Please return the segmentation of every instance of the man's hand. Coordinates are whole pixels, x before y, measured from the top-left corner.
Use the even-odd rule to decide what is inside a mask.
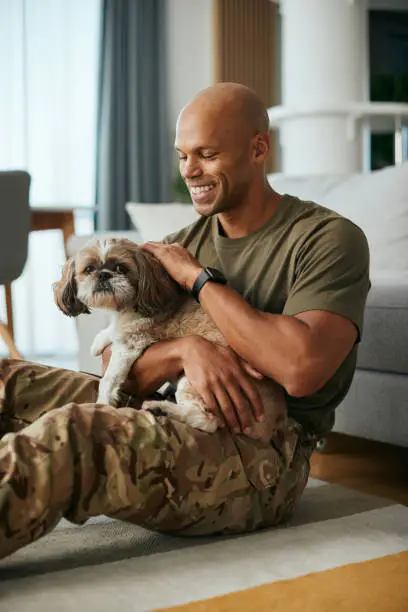
[[[106,346],[102,352],[102,374],[104,375],[109,364],[109,363],[111,356],[111,344],[110,344]]]
[[[185,374],[192,386],[200,395],[207,408],[217,416],[223,416],[230,429],[235,432],[244,431],[250,432],[250,428],[254,425],[254,419],[260,421],[264,420],[264,410],[258,390],[252,379],[263,379],[262,374],[238,357],[230,348],[216,345],[198,336],[190,336],[184,346],[182,360]]]
[[[174,378],[184,371],[189,381],[210,411],[223,419],[232,431],[239,432],[251,427],[255,420],[263,421],[264,409],[254,379],[261,380],[263,375],[239,357],[229,348],[216,345],[197,335],[183,338],[160,342],[149,347],[133,366],[133,373],[124,387],[125,391],[144,397],[159,387],[166,381]],[[103,373],[107,368],[111,354],[110,346],[104,350],[102,355]]]
[[[187,249],[176,243],[172,244],[168,244],[149,242],[140,246],[152,254],[159,260],[170,275],[185,289],[190,290],[203,268],[197,260],[191,255]]]

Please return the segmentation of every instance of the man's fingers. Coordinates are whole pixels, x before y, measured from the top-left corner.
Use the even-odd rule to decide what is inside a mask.
[[[208,410],[212,413],[217,416],[219,415],[218,404],[216,399],[213,393],[207,389],[207,390],[201,392],[200,395],[203,402]]]
[[[163,243],[150,241],[140,245],[141,248],[148,250],[153,250],[161,247],[164,246]]]
[[[185,250],[177,243],[168,244],[161,242],[149,241],[140,245],[140,247],[153,253],[162,251],[170,251],[175,252],[173,251]]]
[[[242,392],[245,394],[252,409],[253,414],[257,421],[263,421],[265,418],[264,412],[264,408],[260,394],[255,384],[254,384],[249,380],[244,380],[241,382]]]
[[[111,344],[109,344],[103,349],[102,354],[102,370],[103,374],[104,374],[109,364],[109,363],[111,356]]]
[[[244,370],[251,376],[256,379],[260,380],[264,378],[263,374],[257,370],[247,362],[243,360],[242,359],[241,364]]]
[[[230,397],[228,393],[222,385],[219,385],[214,391],[214,392],[218,407],[218,413],[221,412],[221,418],[225,419],[225,421],[230,430],[236,433],[240,432],[240,424],[237,417],[233,404]]]
[[[232,387],[228,387],[228,393],[233,405],[234,411],[238,418],[237,423],[237,428],[239,428],[234,431],[244,431],[250,429],[254,422],[254,416],[252,412],[251,407],[243,391],[240,387],[230,386]]]

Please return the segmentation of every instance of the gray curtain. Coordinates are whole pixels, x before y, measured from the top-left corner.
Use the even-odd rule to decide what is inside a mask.
[[[130,222],[124,207],[126,201],[161,202],[170,200],[171,158],[170,134],[167,118],[165,15],[165,0],[103,0],[99,89],[97,163],[96,176],[96,228],[100,230],[121,230],[130,228]]]

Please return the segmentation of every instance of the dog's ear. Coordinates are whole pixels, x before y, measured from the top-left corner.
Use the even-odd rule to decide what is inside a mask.
[[[182,301],[186,298],[186,293],[180,286],[168,273],[160,262],[153,255],[139,247],[134,250],[134,258],[137,270],[137,291],[135,308],[142,316],[151,317],[163,315],[168,316],[175,312],[181,305]]]
[[[67,316],[75,317],[81,314],[90,314],[90,311],[84,303],[77,298],[77,284],[75,278],[75,268],[74,259],[70,258],[65,264],[62,272],[62,276],[61,280],[53,284],[54,298],[55,302],[59,309]]]

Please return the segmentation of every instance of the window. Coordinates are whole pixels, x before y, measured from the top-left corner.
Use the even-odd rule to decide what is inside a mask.
[[[408,103],[408,11],[370,11],[369,16],[370,48],[370,101]],[[382,122],[371,132],[371,169],[374,170],[394,164],[394,130]],[[403,132],[405,160],[408,156],[407,128]]]
[[[100,11],[100,0],[0,0],[0,168],[4,170],[20,168],[28,170],[32,176],[31,206],[71,206],[83,209],[78,218],[88,231],[92,228],[92,207],[94,203],[96,130]],[[14,312],[17,346],[26,355],[43,355],[64,352],[74,352],[76,345],[73,322],[58,312],[53,302],[51,285],[57,279],[64,260],[62,238],[57,231],[30,235],[29,259],[23,274],[13,285]]]

